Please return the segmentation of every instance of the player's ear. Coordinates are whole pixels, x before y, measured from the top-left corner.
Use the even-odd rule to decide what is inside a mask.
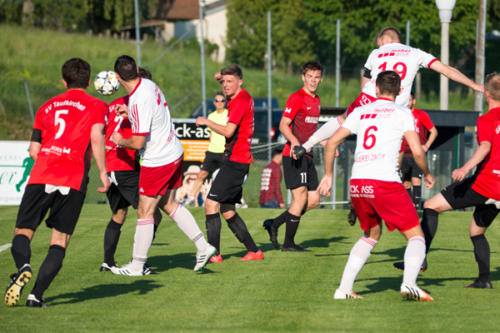
[[[68,87],[67,82],[63,79],[61,79],[62,82],[64,87],[66,88],[64,89],[68,89]]]

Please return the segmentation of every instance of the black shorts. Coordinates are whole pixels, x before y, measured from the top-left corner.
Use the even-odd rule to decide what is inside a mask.
[[[108,174],[113,180],[109,189],[106,195],[108,199],[110,207],[114,215],[119,209],[124,209],[132,205],[136,210],[138,206],[139,194],[138,188],[139,180],[139,172],[135,170],[129,170],[127,171],[116,171]],[[114,181],[116,181],[116,185]]]
[[[474,206],[475,208],[473,215],[477,225],[481,227],[488,227],[493,221],[499,212],[495,205],[491,204],[486,205],[485,202],[490,199],[478,193],[471,188],[476,178],[475,176],[466,178],[460,182],[456,182],[451,184],[442,190],[441,193],[453,209],[460,209]]]
[[[201,169],[206,171],[210,174],[214,173],[213,172],[221,167],[224,161],[224,153],[215,153],[207,151],[206,150],[205,157],[205,158],[200,167]]]
[[[220,169],[211,187],[207,198],[215,201],[221,203],[235,204],[240,203],[242,196],[242,188],[246,175],[248,174],[250,165],[230,161],[226,160]]]
[[[38,227],[50,209],[49,217],[45,220],[47,227],[52,228],[64,233],[71,235],[73,232],[79,217],[85,197],[85,193],[71,189],[66,196],[57,191],[50,193],[45,193],[45,184],[29,184],[26,187],[18,212],[16,224],[16,228],[26,228],[34,230]]]
[[[318,185],[318,178],[315,166],[314,165],[313,160],[305,156],[297,160],[294,159],[288,156],[283,156],[283,166],[285,182],[287,189],[294,189],[302,186],[306,186],[309,191],[313,191],[317,189]]]
[[[423,174],[422,170],[418,167],[413,157],[403,157],[401,168],[401,177],[403,181],[410,181],[412,177],[413,178],[420,178],[424,175]]]

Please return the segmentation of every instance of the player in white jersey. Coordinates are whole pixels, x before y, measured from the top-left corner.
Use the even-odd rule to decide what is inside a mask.
[[[113,142],[126,148],[140,150],[142,161],[139,178],[139,201],[137,213],[138,217],[134,242],[132,262],[119,268],[114,266],[111,270],[114,274],[138,276],[143,275],[143,267],[147,258],[147,254],[152,242],[154,231],[154,212],[157,206],[163,210],[176,222],[179,227],[193,242],[197,248],[197,261],[194,270],[201,271],[212,256],[216,254],[216,249],[205,241],[204,236],[190,212],[175,201],[174,190],[181,185],[182,173],[183,148],[175,134],[167,103],[163,94],[154,82],[139,77],[135,60],[129,56],[119,56],[115,63],[115,71],[119,80],[129,95],[129,105],[117,105],[117,114],[129,117],[132,129],[132,135],[131,139],[125,139],[119,132],[115,132],[112,137]]]
[[[329,139],[325,154],[325,174],[318,189],[322,195],[329,195],[332,182],[332,172],[336,149],[350,134],[357,134],[355,157],[350,184],[350,192],[353,206],[359,218],[364,234],[353,247],[346,265],[339,288],[335,292],[333,299],[360,298],[352,289],[356,277],[365,263],[381,235],[381,222],[384,221],[389,231],[397,229],[409,240],[405,253],[405,269],[400,291],[404,298],[413,300],[432,301],[432,297],[417,286],[416,279],[425,255],[425,242],[417,214],[410,197],[402,184],[397,171],[398,157],[403,135],[407,141],[417,164],[423,171],[427,188],[433,187],[435,181],[428,168],[425,155],[414,127],[414,121],[410,110],[393,102],[400,90],[401,77],[395,71],[387,71],[379,74],[376,81],[376,94],[379,99],[368,105],[357,108],[355,112],[348,116],[340,129]]]
[[[476,83],[468,78],[458,70],[453,67],[443,64],[435,57],[419,49],[405,45],[400,43],[400,34],[398,30],[392,27],[386,27],[379,32],[376,39],[378,48],[371,52],[364,66],[363,75],[361,82],[361,87],[362,91],[356,99],[348,108],[345,114],[335,118],[331,119],[316,131],[303,146],[308,153],[314,145],[331,137],[339,127],[346,117],[357,107],[368,104],[376,100],[375,83],[379,73],[385,71],[392,70],[399,74],[402,81],[401,86],[402,90],[400,95],[396,99],[396,103],[403,106],[408,105],[412,84],[417,73],[420,68],[428,68],[446,76],[450,79],[463,84],[476,91],[480,92],[484,92],[484,86]]]

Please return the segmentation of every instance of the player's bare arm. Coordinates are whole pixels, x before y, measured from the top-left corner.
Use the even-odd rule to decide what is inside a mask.
[[[439,61],[434,61],[429,68],[444,75],[450,79],[463,84],[478,92],[484,93],[484,86],[476,83],[467,77],[457,69],[453,67],[446,65]]]
[[[279,128],[282,135],[289,141],[290,141],[290,153],[292,158],[297,159],[297,157],[294,153],[294,147],[300,145],[300,143],[293,133],[291,129],[290,128],[290,124],[291,124],[293,120],[287,117],[282,117],[280,123]]]
[[[130,149],[139,150],[143,148],[145,144],[146,138],[146,136],[142,135],[132,135],[131,139],[126,139],[118,132],[114,132],[111,137],[111,141],[120,146]]]
[[[29,155],[35,162],[37,158],[40,150],[41,144],[41,143],[35,141],[31,141],[30,143],[29,150]]]
[[[426,142],[423,146],[424,152],[427,152],[437,137],[438,136],[438,132],[435,126],[429,130],[429,136]]]
[[[491,149],[491,143],[487,141],[481,141],[478,148],[471,157],[461,168],[457,169],[452,172],[452,181],[462,181],[470,171],[483,161],[486,156],[490,153]]]
[[[407,131],[403,134],[409,146],[412,153],[414,159],[417,165],[422,171],[424,174],[424,179],[426,188],[429,189],[433,187],[435,183],[435,180],[430,171],[428,167],[426,156],[419,139],[418,134],[414,131]]]
[[[99,176],[103,187],[100,187],[96,190],[99,192],[106,193],[110,186],[110,181],[107,175],[106,169],[105,158],[105,145],[104,124],[93,124],[91,131],[91,144],[93,156],[99,171]]]
[[[217,133],[224,136],[228,138],[232,137],[235,131],[236,131],[237,125],[233,123],[229,122],[225,125],[221,125],[214,122],[204,117],[198,117],[196,120],[196,126],[206,126]]]
[[[318,190],[321,195],[329,197],[330,195],[330,191],[332,186],[333,170],[334,161],[336,156],[336,152],[338,147],[351,133],[349,130],[341,126],[330,139],[329,139],[325,148],[325,154],[324,158],[325,172],[323,177],[318,187]]]

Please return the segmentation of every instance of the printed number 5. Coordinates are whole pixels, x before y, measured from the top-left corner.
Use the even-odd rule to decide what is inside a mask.
[[[55,136],[55,139],[57,139],[61,137],[65,130],[66,124],[63,118],[61,118],[61,115],[66,115],[70,111],[66,110],[57,110],[55,113],[55,126],[59,126],[58,130]]]
[[[363,143],[363,147],[367,150],[373,148],[376,142],[376,137],[374,131],[375,133],[378,129],[377,126],[371,126],[367,128],[364,135]],[[372,133],[371,134],[368,132],[372,131]]]

